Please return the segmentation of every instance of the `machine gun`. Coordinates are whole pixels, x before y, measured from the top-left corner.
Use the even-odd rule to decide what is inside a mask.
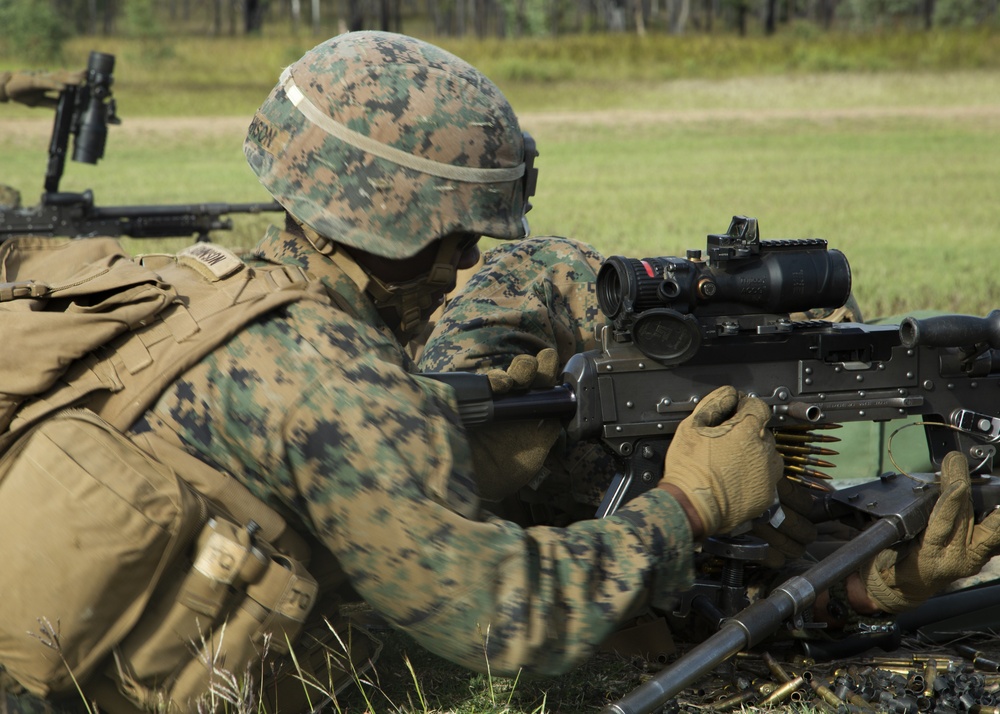
[[[91,51],[84,81],[78,85],[68,85],[60,92],[57,102],[43,192],[38,206],[0,208],[0,241],[18,235],[55,236],[82,238],[99,236],[145,238],[196,236],[198,241],[207,241],[209,231],[233,229],[232,220],[224,216],[239,213],[254,214],[284,210],[277,202],[231,204],[211,203],[156,206],[130,206],[96,207],[90,189],[80,193],[60,192],[59,185],[65,166],[70,136],[74,138],[72,160],[95,165],[103,157],[109,125],[120,123],[112,90],[115,59],[113,55]]]
[[[850,267],[845,256],[820,239],[760,241],[755,219],[735,217],[727,233],[708,237],[707,258],[692,250],[686,258],[668,257],[637,260],[615,256],[606,259],[597,276],[598,303],[609,322],[597,326],[597,349],[575,355],[565,365],[559,387],[493,399],[486,376],[463,373],[434,374],[455,389],[463,422],[472,427],[494,420],[561,418],[571,440],[600,440],[622,466],[597,515],[609,515],[622,503],[653,487],[659,480],[667,447],[680,422],[714,389],[725,384],[760,398],[773,410],[769,427],[800,429],[834,423],[894,420],[917,416],[924,422],[930,465],[938,466],[945,454],[956,449],[967,456],[972,474],[992,474],[1000,423],[1000,310],[984,318],[960,315],[903,320],[899,326],[790,320],[790,313],[820,307],[838,307],[848,299],[851,287]]]
[[[842,548],[740,612],[746,601],[740,587],[717,583],[696,588],[686,602],[711,618],[718,631],[660,674],[605,711],[609,714],[646,714],[740,650],[759,643],[789,621],[801,620],[818,593],[847,576],[884,548],[917,535],[925,526],[938,492],[933,472],[950,450],[964,453],[972,473],[975,510],[980,514],[1000,504],[1000,483],[993,473],[1000,422],[1000,310],[984,318],[959,315],[903,320],[899,326],[790,320],[791,312],[844,305],[850,294],[851,274],[846,257],[820,240],[761,241],[755,219],[736,216],[725,234],[708,236],[707,257],[693,250],[684,258],[608,258],[598,273],[596,289],[600,306],[608,322],[597,327],[597,349],[573,356],[564,368],[560,387],[493,399],[484,375],[432,374],[455,388],[463,421],[473,427],[493,420],[561,418],[572,440],[599,440],[621,463],[597,515],[610,516],[622,504],[658,484],[672,434],[702,398],[725,384],[762,399],[773,410],[769,426],[777,430],[807,430],[834,423],[920,418],[927,437],[929,472],[888,475],[841,491],[824,489],[814,500],[813,520],[850,519],[867,528]],[[761,558],[759,545],[737,536],[717,539],[708,546],[738,565]]]

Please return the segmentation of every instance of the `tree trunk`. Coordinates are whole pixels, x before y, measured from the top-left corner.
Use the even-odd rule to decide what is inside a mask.
[[[636,32],[637,36],[644,37],[646,33],[645,24],[645,20],[643,10],[643,5],[642,0],[632,0],[633,4],[633,13]]]
[[[348,0],[348,31],[359,31],[364,29],[365,21],[365,11],[364,0]]]
[[[311,31],[313,36],[320,36],[322,32],[321,11],[321,7],[320,0],[311,0]]]
[[[748,9],[746,0],[737,0],[736,5],[736,23],[738,34],[742,37],[746,36],[747,32],[747,21]]]
[[[824,30],[829,30],[832,28],[836,9],[836,0],[822,0],[820,7],[820,22]]]
[[[764,29],[765,35],[774,35],[776,28],[777,0],[766,0],[765,7]]]
[[[88,0],[87,7],[87,14],[88,18],[87,23],[87,33],[93,36],[97,34],[98,20],[98,10],[96,0]]]
[[[685,34],[686,26],[690,16],[690,0],[680,0],[677,16],[673,23],[673,33],[679,35]]]
[[[115,19],[116,9],[114,0],[106,0],[104,7],[104,11],[102,21],[102,34],[108,36],[113,34],[115,27]]]

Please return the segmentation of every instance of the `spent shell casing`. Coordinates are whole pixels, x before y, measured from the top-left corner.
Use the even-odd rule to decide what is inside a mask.
[[[970,714],[1000,714],[1000,707],[996,706],[983,705],[979,704],[972,704],[969,709]]]
[[[927,660],[923,672],[924,688],[922,694],[930,698],[934,693],[934,682],[938,675],[937,659],[932,658]]]
[[[755,690],[750,689],[728,698],[711,703],[708,708],[713,711],[725,711],[746,704],[750,704],[757,698],[758,694]]]
[[[798,676],[779,686],[759,703],[759,707],[765,707],[782,702],[789,697],[790,694],[800,688],[805,683],[802,676]]]
[[[1000,672],[1000,663],[988,657],[982,652],[970,646],[957,643],[954,647],[955,651],[970,660],[976,670],[988,672]]]
[[[791,681],[793,678],[784,668],[770,652],[764,651],[761,655],[761,657],[773,675],[783,683]]]
[[[836,695],[827,681],[823,679],[814,673],[808,680],[811,687],[818,696],[832,706],[837,709],[844,706],[846,702]]]

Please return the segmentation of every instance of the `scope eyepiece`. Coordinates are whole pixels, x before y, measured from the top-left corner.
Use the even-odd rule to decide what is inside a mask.
[[[662,273],[647,261],[619,256],[612,256],[605,260],[598,273],[597,282],[597,295],[599,306],[606,316],[612,319],[621,316],[623,312],[639,312],[658,303],[657,295]]]

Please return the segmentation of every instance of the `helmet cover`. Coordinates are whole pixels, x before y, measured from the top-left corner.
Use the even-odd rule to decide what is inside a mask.
[[[533,142],[521,132],[517,118],[501,91],[473,66],[440,48],[407,36],[382,32],[356,32],[337,36],[313,48],[286,70],[253,119],[243,146],[248,162],[263,185],[297,221],[336,241],[386,258],[405,259],[448,233],[465,232],[505,239],[527,236],[526,212],[535,181]]]

